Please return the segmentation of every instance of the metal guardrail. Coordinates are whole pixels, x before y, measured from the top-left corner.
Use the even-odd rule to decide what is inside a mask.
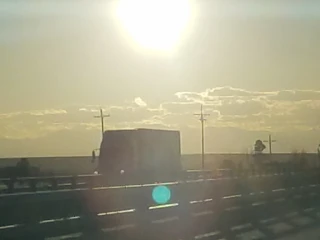
[[[91,183],[94,184],[95,180],[101,178],[101,175],[91,174],[86,175],[66,176],[55,176],[33,177],[29,177],[7,178],[1,178],[0,181],[3,184],[7,186],[0,193],[4,194],[7,193],[22,192],[34,192],[44,190],[51,190],[53,191],[61,189],[73,189],[81,187],[87,186]]]
[[[3,189],[0,193],[4,194],[8,193],[21,192],[34,192],[41,191],[50,190],[54,191],[64,189],[73,189],[89,187],[90,188],[99,186],[114,185],[124,185],[130,183],[136,184],[141,183],[141,180],[134,180],[125,176],[119,179],[115,182],[100,174],[87,174],[85,175],[54,176],[32,177],[4,178],[0,178],[0,182],[6,185],[6,189]],[[212,172],[210,171],[194,170],[184,172],[187,176],[181,177],[187,179],[192,179],[207,178],[212,177]]]
[[[4,184],[7,188],[0,190],[0,194],[5,194],[21,192],[28,192],[49,191],[47,190],[55,191],[65,189],[69,189],[88,188],[109,186],[116,185],[138,184],[145,183],[144,180],[139,180],[125,177],[120,178],[116,181],[113,181],[102,175],[98,174],[84,174],[82,175],[56,176],[28,177],[8,178],[0,178],[0,183]],[[287,173],[294,173],[284,169],[274,169],[274,171],[257,171],[255,170],[236,172],[229,169],[218,169],[216,174],[208,170],[191,170],[185,171],[183,176],[176,177],[176,179],[188,181],[188,180],[222,178],[235,176],[247,176],[266,175],[270,176]]]

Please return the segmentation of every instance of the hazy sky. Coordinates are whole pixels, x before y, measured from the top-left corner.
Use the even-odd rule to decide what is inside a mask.
[[[275,137],[274,151],[283,152],[304,148],[308,151],[315,151],[319,142],[320,110],[320,1],[284,1],[278,0],[244,1],[228,1],[198,0],[192,2],[192,16],[177,45],[169,51],[151,50],[135,43],[115,16],[116,1],[0,1],[0,156],[87,155],[100,144],[100,127],[98,119],[93,118],[100,106],[112,115],[106,122],[106,128],[121,128],[140,127],[181,129],[183,153],[200,152],[200,125],[194,113],[198,112],[200,103],[204,101],[206,112],[211,114],[207,121],[206,138],[206,151],[211,152],[246,152],[257,138],[266,139],[270,131]]]

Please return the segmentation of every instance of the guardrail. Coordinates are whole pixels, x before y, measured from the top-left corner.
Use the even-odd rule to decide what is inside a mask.
[[[101,175],[95,175],[87,175],[65,176],[56,176],[34,177],[28,177],[8,178],[4,178],[0,179],[0,182],[6,185],[6,189],[3,189],[1,193],[27,192],[34,192],[44,190],[51,190],[53,191],[61,189],[75,189],[81,187],[88,186],[92,183],[93,184],[99,179],[101,178]]]
[[[294,174],[288,173],[243,177],[234,177],[156,184],[104,187],[96,187],[84,189],[49,191],[34,193],[14,193],[0,196],[0,239],[48,239],[60,236],[68,236],[73,239],[157,239],[235,239],[243,235],[245,240],[251,238],[244,234],[252,233],[266,239],[275,239],[286,234],[295,232],[305,227],[319,224],[320,208],[320,195],[319,174],[315,171]],[[152,197],[155,186],[164,185],[171,190],[171,198],[164,204],[156,204]],[[279,233],[275,226],[278,222],[288,227]]]
[[[87,175],[59,176],[30,177],[6,178],[0,178],[0,182],[4,184],[7,187],[1,191],[0,190],[0,194],[12,193],[19,192],[33,192],[50,190],[53,191],[64,189],[93,188],[92,187],[111,185],[125,185],[130,183],[137,184],[145,181],[142,180],[128,178],[124,175],[116,181],[109,179],[100,174],[88,174]],[[212,171],[192,170],[184,172],[188,176],[182,176],[181,179],[191,179],[208,178],[212,178]]]
[[[123,177],[117,179],[117,182],[99,174],[88,174],[86,175],[53,176],[33,177],[3,178],[0,178],[0,183],[4,184],[7,188],[0,190],[0,194],[20,192],[30,192],[45,191],[49,190],[54,191],[64,189],[93,188],[92,187],[111,185],[119,185],[138,184],[145,183],[144,178],[140,179],[134,178],[128,178],[124,175]],[[274,168],[276,169],[253,169],[241,171],[233,171],[230,169],[218,169],[215,175],[213,171],[205,170],[189,170],[184,172],[184,175],[180,176],[175,176],[175,179],[171,179],[171,181],[177,180],[185,180],[206,179],[233,176],[251,176],[267,174],[275,175],[285,173],[293,173],[291,169]],[[169,177],[167,181],[170,181]]]

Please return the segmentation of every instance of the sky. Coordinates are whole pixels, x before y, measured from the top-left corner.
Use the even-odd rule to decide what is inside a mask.
[[[204,104],[204,111],[211,115],[207,118],[205,135],[207,152],[234,152],[247,153],[257,139],[266,140],[269,133],[278,141],[273,144],[273,152],[288,152],[304,149],[308,152],[315,152],[320,140],[320,47],[320,2],[315,0],[293,1],[278,0],[242,1],[202,0],[192,1],[190,17],[175,46],[166,50],[148,48],[136,42],[116,16],[117,0],[72,1],[7,1],[0,1],[0,157],[35,156],[90,155],[91,150],[98,147],[101,139],[100,121],[94,117],[101,107],[110,117],[105,119],[105,129],[144,128],[176,129],[181,131],[183,153],[199,153],[201,149],[201,132],[199,118],[193,114],[199,113],[200,104]],[[167,31],[175,22],[174,17],[168,25],[161,26],[172,15],[160,14],[163,18],[156,28],[151,26],[145,32],[144,37],[173,34]],[[178,19],[182,12],[176,9],[173,15]],[[148,23],[148,19],[143,19],[143,23]]]

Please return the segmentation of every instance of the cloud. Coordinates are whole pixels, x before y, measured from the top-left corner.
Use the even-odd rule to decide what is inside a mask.
[[[219,112],[219,116],[215,124],[222,127],[235,127],[248,130],[275,131],[288,131],[298,129],[310,129],[320,127],[320,113],[320,91],[314,90],[289,90],[267,91],[254,91],[227,86],[208,89],[201,92],[180,92],[175,95],[181,100],[189,103],[189,107],[199,104],[200,102],[204,104],[209,112],[215,111]]]
[[[176,95],[174,96],[176,96],[180,99],[187,100],[185,101],[190,101],[199,103],[203,103],[204,99],[206,95],[206,92],[199,93],[193,92],[178,92],[174,94]]]
[[[204,104],[204,112],[211,115],[207,117],[206,128],[214,128],[213,134],[218,134],[220,139],[222,132],[228,135],[228,139],[233,139],[233,134],[229,131],[237,131],[239,135],[247,133],[254,137],[256,133],[263,134],[270,132],[281,134],[288,137],[290,132],[308,132],[320,129],[320,96],[319,91],[305,90],[285,90],[262,92],[229,87],[210,88],[199,92],[182,92],[176,93],[171,101],[165,101],[159,104],[147,103],[138,96],[134,101],[101,106],[95,105],[85,105],[66,107],[6,113],[0,114],[0,139],[26,139],[50,138],[59,135],[55,133],[74,134],[78,132],[89,132],[100,136],[101,125],[99,119],[94,118],[100,107],[111,116],[105,119],[105,129],[134,128],[146,128],[179,129],[185,136],[189,136],[189,143],[183,143],[191,149],[190,145],[192,132],[197,136],[200,126],[197,114],[200,112],[200,103]],[[227,149],[218,143],[220,149]],[[210,135],[210,131],[206,134]]]
[[[139,97],[137,97],[134,99],[134,103],[139,106],[142,107],[146,107],[147,105],[148,104]]]
[[[262,101],[254,100],[232,100],[226,101],[228,100],[222,100],[220,105],[215,108],[220,112],[221,115],[248,115],[257,114],[267,109],[267,108],[266,104]]]
[[[176,102],[165,102],[161,104],[160,103],[160,108],[164,110],[166,114],[188,114],[190,115],[195,113],[199,111],[200,109],[200,104],[196,102],[174,101]]]
[[[199,103],[203,103],[207,101],[216,101],[220,99],[254,99],[252,98],[257,99],[263,97],[273,96],[277,94],[277,92],[267,92],[251,91],[243,89],[230,87],[231,86],[225,86],[223,87],[208,88],[202,92],[179,92],[175,94],[179,99],[183,99],[189,101],[197,102]]]
[[[224,86],[226,87],[219,87],[208,89],[205,91],[205,95],[208,97],[212,96],[225,97],[236,97],[259,96],[268,95],[268,93],[266,92],[264,92],[250,91],[238,88],[234,88],[229,86]]]
[[[207,122],[208,126],[213,125],[223,127],[231,127],[249,130],[259,130],[264,131],[273,129],[279,131],[288,131],[292,129],[310,129],[320,127],[320,107],[319,92],[310,90],[287,90],[263,92],[254,91],[226,86],[208,89],[201,92],[179,92],[175,94],[176,99],[172,101],[149,105],[140,97],[135,98],[133,102],[129,102],[116,105],[103,106],[89,105],[21,112],[5,113],[0,115],[0,135],[8,137],[33,137],[42,136],[61,129],[70,130],[80,127],[86,130],[99,130],[99,121],[93,117],[100,107],[111,116],[105,119],[106,129],[129,127],[144,127],[150,125],[177,128],[187,127],[192,128],[198,128],[197,116],[193,115],[200,112],[200,103],[204,103],[204,112],[211,114]]]
[[[207,122],[208,126],[232,127],[249,130],[259,130],[264,131],[268,130],[287,131],[291,129],[310,129],[320,127],[320,99],[320,91],[304,90],[254,91],[226,86],[208,89],[198,92],[179,92],[175,94],[176,98],[169,102],[163,102],[159,104],[148,104],[140,97],[136,97],[133,102],[126,102],[119,104],[102,106],[88,105],[31,111],[6,113],[0,115],[0,136],[13,137],[19,136],[28,137],[42,136],[61,129],[70,130],[80,127],[86,130],[99,130],[99,121],[93,117],[100,107],[103,108],[104,112],[110,114],[110,118],[105,119],[106,129],[120,128],[125,126],[136,127],[142,127],[152,125],[176,128],[188,127],[193,128],[198,127],[197,117],[193,115],[200,112],[200,103],[204,103],[204,112],[211,114]]]
[[[280,101],[293,101],[312,100],[320,100],[320,91],[312,90],[282,90],[284,91],[279,91],[272,97],[269,99]]]
[[[99,112],[99,108],[95,107],[97,108],[82,107],[78,109],[80,110],[78,111],[83,112],[90,112],[94,113]]]
[[[47,110],[37,111],[33,111],[27,112],[31,115],[39,116],[48,115],[64,114],[67,114],[67,111],[62,109],[49,109]]]
[[[63,109],[47,109],[43,110],[38,110],[26,111],[16,112],[4,113],[0,114],[0,119],[2,119],[14,117],[22,115],[30,115],[39,116],[50,115],[67,114],[67,111]]]
[[[5,119],[20,115],[22,113],[20,112],[14,112],[10,113],[4,113],[0,114],[0,119]]]

